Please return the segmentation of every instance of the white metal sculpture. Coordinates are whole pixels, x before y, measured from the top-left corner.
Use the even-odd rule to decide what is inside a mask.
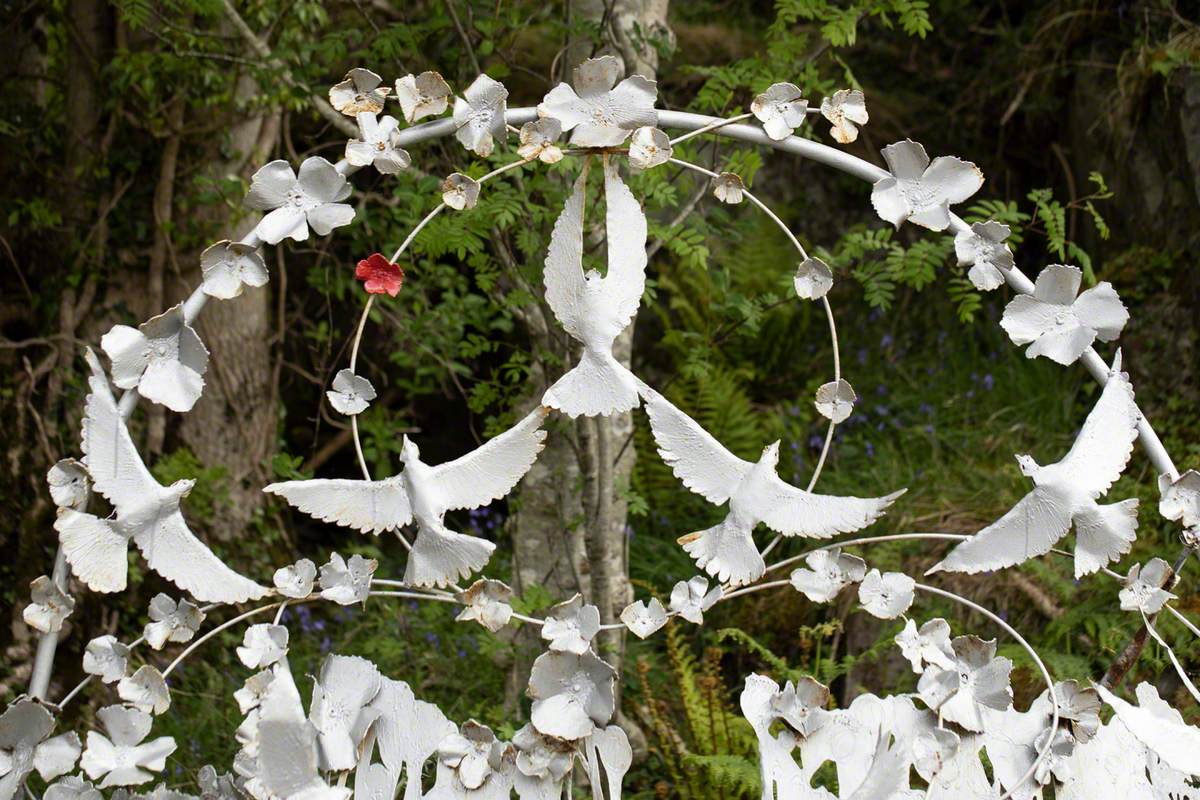
[[[1129,316],[1107,283],[1078,295],[1079,271],[1050,265],[1033,285],[1014,265],[1005,226],[991,221],[969,226],[950,211],[983,185],[979,168],[953,157],[929,160],[920,144],[907,140],[883,148],[889,171],[792,133],[816,112],[793,83],[777,83],[755,98],[749,112],[724,120],[655,109],[655,83],[622,75],[615,58],[587,60],[535,108],[508,109],[505,86],[482,75],[458,97],[437,73],[403,76],[391,87],[369,69],[354,69],[329,92],[332,106],[359,125],[342,161],[271,162],[255,174],[246,203],[268,213],[242,242],[218,241],[202,255],[203,283],[187,301],[135,329],[118,325],[102,341],[121,400],[92,351],[80,460],[63,459],[47,475],[61,546],[53,574],[34,580],[24,619],[42,634],[29,692],[0,715],[0,800],[17,797],[34,771],[47,783],[46,800],[99,799],[101,790],[156,782],[176,744],[170,737],[152,737],[153,719],[170,709],[170,674],[221,631],[247,623],[237,657],[251,672],[233,695],[245,719],[234,734],[240,749],[229,774],[207,767],[200,775],[205,798],[433,798],[559,798],[586,781],[594,797],[618,798],[633,756],[624,731],[614,724],[616,671],[596,653],[596,636],[609,627],[648,637],[675,618],[702,625],[708,608],[754,591],[792,589],[818,604],[853,590],[867,614],[906,621],[895,643],[920,677],[915,694],[860,695],[847,708],[832,708],[829,690],[809,677],[782,686],[764,675],[746,675],[740,707],[758,739],[764,800],[988,800],[1042,797],[1046,786],[1060,799],[1200,796],[1200,732],[1143,683],[1134,706],[1103,687],[1055,681],[1037,653],[1005,621],[972,600],[897,572],[883,572],[845,549],[904,539],[957,542],[938,567],[967,572],[1004,568],[1047,553],[1075,525],[1077,576],[1098,571],[1121,582],[1120,606],[1138,613],[1199,702],[1200,695],[1152,624],[1163,610],[1200,632],[1170,601],[1182,560],[1155,559],[1120,576],[1105,566],[1127,552],[1137,527],[1137,503],[1097,504],[1126,466],[1138,437],[1160,474],[1161,514],[1184,527],[1185,556],[1200,543],[1200,473],[1179,473],[1138,407],[1118,355],[1110,370],[1090,344],[1115,339]],[[700,134],[727,136],[811,158],[871,182],[873,204],[883,220],[951,232],[958,257],[980,290],[1006,283],[1017,293],[1002,322],[1013,341],[1063,364],[1079,360],[1105,387],[1069,454],[1054,466],[1018,459],[1036,486],[1012,511],[974,536],[918,533],[841,539],[767,565],[766,557],[786,535],[825,538],[866,528],[900,496],[835,497],[814,493],[837,425],[847,419],[858,397],[843,375],[828,292],[834,275],[734,173],[715,173],[675,157],[674,144]],[[475,180],[457,172],[442,184],[442,201],[391,255],[373,254],[355,269],[368,295],[347,365],[332,382],[329,400],[350,422],[363,479],[295,480],[265,487],[314,517],[368,533],[393,532],[410,554],[402,582],[378,577],[373,559],[335,554],[320,568],[307,558],[277,569],[270,589],[232,571],[191,534],[179,506],[193,481],[163,486],[148,472],[125,426],[141,395],[182,413],[203,391],[207,353],[191,325],[209,299],[229,299],[268,280],[259,245],[326,234],[354,219],[347,176],[368,164],[389,175],[412,163],[405,147],[450,134],[481,157],[513,144],[518,158]],[[554,229],[545,267],[546,302],[584,354],[526,418],[473,452],[439,467],[423,463],[416,443],[405,439],[400,475],[374,481],[363,457],[357,420],[376,396],[370,380],[356,373],[359,345],[376,295],[396,295],[405,277],[397,262],[419,231],[447,207],[468,214],[488,182],[521,165],[558,162],[576,157],[578,178]],[[750,202],[776,223],[797,250],[796,297],[823,306],[833,341],[833,374],[813,398],[829,429],[817,467],[803,490],[775,474],[779,443],[769,445],[756,465],[735,457],[702,427],[613,358],[612,343],[636,314],[645,286],[647,220],[620,173],[624,158],[634,170],[672,164],[708,177],[720,202]],[[676,584],[668,600],[637,599],[609,626],[583,597],[566,598],[541,619],[515,612],[510,587],[482,574],[466,588],[456,583],[485,569],[495,544],[446,529],[445,512],[483,506],[510,493],[539,454],[546,414],[605,415],[632,408],[644,401],[661,455],[688,488],[731,510],[722,524],[680,540],[707,573]],[[284,609],[306,603],[358,604],[375,595],[462,605],[457,618],[494,632],[517,622],[540,627],[548,650],[535,661],[529,681],[530,721],[507,742],[473,719],[457,724],[365,659],[331,654],[319,668],[307,713],[292,671]],[[127,644],[107,634],[88,642],[82,662],[88,678],[52,705],[45,697],[62,622],[73,611],[67,570],[95,591],[121,590],[131,538],[153,568],[195,599],[155,596],[143,637]],[[1024,712],[1013,707],[1009,659],[996,656],[997,640],[953,632],[945,619],[913,619],[923,595],[959,602],[1026,650],[1047,688]],[[583,216],[590,162],[601,162],[607,211],[607,275],[583,271]],[[55,717],[95,677],[116,693],[94,730],[54,735]],[[852,142],[869,118],[861,91],[840,89],[818,106],[837,142]],[[183,647],[166,669],[134,665],[141,647]],[[224,605],[266,600],[202,632],[206,618]],[[452,117],[405,128],[382,111],[393,98],[408,124],[454,109]],[[108,519],[88,513],[91,486],[114,506]],[[837,792],[811,782],[827,762],[837,771]],[[761,550],[751,536],[760,520],[780,535]],[[187,797],[160,785],[148,797]],[[765,578],[803,560],[785,580]],[[662,128],[688,130],[672,141]]]

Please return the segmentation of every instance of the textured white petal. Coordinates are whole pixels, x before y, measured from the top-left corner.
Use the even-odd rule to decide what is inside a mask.
[[[251,185],[244,202],[248,208],[267,211],[278,208],[289,200],[289,196],[296,186],[296,175],[291,166],[285,160],[274,160],[260,168],[251,178]]]
[[[436,116],[445,112],[451,92],[450,88],[438,72],[426,71],[417,76],[407,75],[397,80],[395,86],[395,94],[401,106],[406,122],[413,123],[427,116]]]
[[[90,641],[85,649],[82,664],[85,672],[98,677],[104,683],[114,683],[125,676],[128,662],[129,648],[111,635],[103,635]]]
[[[449,207],[456,210],[462,210],[474,208],[477,203],[480,190],[480,186],[478,182],[468,176],[456,172],[448,176],[442,183],[442,201]]]
[[[1183,526],[1189,528],[1200,526],[1200,471],[1189,469],[1177,478],[1165,473],[1159,477],[1158,484],[1161,496],[1158,512],[1166,519],[1181,522]]]
[[[276,570],[273,577],[273,582],[278,592],[283,596],[297,599],[307,597],[312,592],[317,572],[315,564],[310,560],[304,557],[293,564]]]

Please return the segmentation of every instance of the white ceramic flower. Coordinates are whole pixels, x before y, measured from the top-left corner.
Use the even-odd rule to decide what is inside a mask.
[[[687,581],[679,581],[673,588],[670,596],[669,605],[670,610],[689,622],[699,625],[703,624],[703,613],[721,599],[723,591],[719,584],[710,591],[708,587],[709,583],[705,576],[697,575]]]
[[[84,510],[91,495],[91,481],[85,465],[73,458],[66,458],[59,461],[51,467],[47,474],[47,481],[52,499],[57,507]]]
[[[839,89],[830,96],[823,98],[820,109],[822,116],[831,123],[831,134],[836,141],[842,144],[854,143],[858,136],[858,125],[865,125],[869,120],[863,92],[859,90]]]
[[[548,640],[550,650],[556,652],[568,652],[581,655],[589,649],[591,641],[600,630],[600,615],[597,607],[590,604],[584,605],[581,594],[577,594],[568,600],[554,606],[548,611],[541,633],[542,638]]]
[[[755,97],[750,107],[752,113],[763,125],[765,133],[772,139],[777,141],[785,139],[804,123],[807,114],[808,102],[802,96],[802,91],[792,83],[781,82],[773,84],[766,90]]]
[[[281,625],[261,623],[248,627],[244,635],[243,645],[236,649],[239,660],[248,668],[259,669],[273,665],[285,656],[288,648],[289,634],[287,628]]]
[[[46,738],[53,729],[54,720],[49,710],[37,702],[22,699],[11,704],[0,717],[0,797],[15,798],[22,792],[28,774],[36,770],[44,780],[49,781],[73,770],[80,753],[80,740],[74,732]]]
[[[1124,587],[1119,592],[1120,606],[1122,610],[1133,611],[1140,611],[1146,614],[1157,614],[1169,600],[1176,599],[1175,595],[1163,588],[1173,578],[1170,566],[1165,560],[1156,557],[1148,561],[1145,565],[1135,564],[1130,568]]]
[[[366,559],[358,554],[353,554],[348,561],[344,559],[335,551],[327,564],[321,566],[319,582],[322,598],[344,605],[349,605],[365,601],[369,593],[371,580],[379,562],[373,559]]]
[[[130,648],[122,643],[114,635],[104,635],[92,639],[85,648],[82,663],[83,669],[86,673],[99,677],[103,683],[109,684],[120,680],[126,673]]]
[[[1012,706],[1012,691],[1009,681],[1012,663],[1009,659],[995,656],[996,640],[985,641],[975,636],[960,636],[953,639],[954,664],[953,668],[944,668],[934,664],[927,665],[918,683],[918,693],[929,708],[938,711],[945,719],[958,724],[969,731],[980,732],[985,730],[984,708],[1002,712]]]
[[[652,126],[643,126],[635,130],[630,141],[628,156],[630,165],[636,170],[646,170],[665,163],[672,157],[673,150],[668,136],[664,131]]]
[[[1011,234],[1010,226],[991,220],[971,224],[970,229],[956,233],[954,243],[959,266],[970,266],[968,277],[974,286],[981,291],[992,291],[1005,283],[1004,274],[1015,267],[1013,255],[1005,241]]]
[[[208,352],[196,331],[187,323],[181,303],[134,328],[124,325],[116,325],[101,338],[101,347],[112,361],[112,381],[119,389],[136,389],[145,398],[180,413],[190,411],[202,393],[208,361]]]
[[[1191,468],[1174,480],[1170,474],[1160,475],[1158,483],[1161,496],[1159,507],[1160,514],[1166,519],[1180,522],[1186,528],[1200,527],[1200,472]]]
[[[279,569],[274,573],[273,580],[276,589],[281,596],[297,599],[308,597],[312,592],[317,572],[315,564],[309,559],[303,558],[293,564]]]
[[[960,737],[951,730],[934,728],[923,732],[916,736],[912,745],[913,765],[922,779],[931,782],[957,753],[960,745]]]
[[[369,407],[371,401],[377,397],[376,391],[368,379],[357,375],[351,370],[347,368],[339,371],[333,380],[331,390],[327,391],[326,395],[330,403],[338,412],[348,416],[353,416],[361,413]]]
[[[1095,736],[1101,725],[1100,717],[1101,703],[1098,693],[1094,688],[1081,688],[1076,680],[1067,680],[1055,684],[1054,693],[1059,709],[1060,718],[1069,721],[1072,733],[1076,741],[1083,745]],[[1038,702],[1047,704],[1048,709],[1050,701],[1049,689],[1039,697]]]
[[[739,204],[744,200],[744,183],[738,174],[729,172],[721,172],[713,181],[713,195],[722,202],[730,205]]]
[[[314,156],[302,162],[298,176],[285,160],[275,160],[265,165],[252,176],[251,185],[244,202],[247,207],[268,212],[257,225],[255,232],[266,244],[275,244],[287,238],[302,242],[308,239],[310,226],[319,236],[328,235],[333,229],[349,224],[355,216],[354,207],[341,202],[350,196],[351,186],[328,160]]]
[[[512,737],[512,744],[517,748],[516,759],[516,767],[523,774],[530,777],[547,778],[557,782],[562,780],[572,769],[575,750],[574,743],[553,737],[544,736],[531,724],[526,724]]]
[[[358,763],[358,747],[378,715],[367,708],[380,689],[382,678],[374,664],[364,658],[336,655],[330,655],[325,659],[314,687],[309,717],[318,734],[317,738],[320,767],[325,770],[342,771],[351,769]]]
[[[153,780],[155,773],[164,770],[166,758],[177,749],[173,737],[161,737],[143,744],[152,727],[152,717],[146,712],[133,708],[113,705],[100,709],[97,714],[108,736],[95,731],[88,731],[87,744],[80,762],[81,767],[92,780],[103,777],[100,788],[137,785]]]
[[[800,737],[806,737],[818,729],[825,722],[824,707],[829,702],[830,694],[828,688],[806,675],[796,682],[789,681],[769,699],[772,713],[785,723]]]
[[[1042,731],[1034,742],[1034,747],[1039,753],[1049,745],[1049,753],[1037,766],[1034,777],[1037,782],[1043,785],[1050,784],[1053,779],[1065,783],[1070,777],[1070,758],[1075,749],[1076,742],[1069,730],[1060,727],[1052,729],[1048,728]]]
[[[26,624],[38,631],[44,633],[56,632],[61,630],[64,621],[74,610],[75,602],[73,598],[65,593],[47,576],[40,576],[31,582],[31,602],[23,611],[23,619]]]
[[[820,414],[836,423],[840,423],[846,420],[852,412],[858,396],[849,382],[843,379],[821,385],[815,395],[814,404]]]
[[[120,698],[142,711],[159,715],[166,711],[170,705],[170,694],[164,677],[158,669],[146,663],[140,667],[131,675],[121,679],[117,687]]]
[[[448,176],[442,183],[442,200],[445,205],[455,210],[465,210],[476,207],[480,190],[480,184],[475,180],[464,174],[456,172]]]
[[[1049,265],[1037,276],[1033,295],[1017,295],[1006,307],[1000,323],[1016,345],[1031,345],[1026,351],[1027,357],[1045,356],[1062,365],[1072,364],[1097,339],[1106,342],[1116,340],[1130,317],[1110,283],[1102,282],[1076,296],[1082,280],[1082,272],[1074,266]]]
[[[562,132],[561,122],[552,117],[544,117],[524,124],[519,131],[518,155],[523,159],[531,160],[535,158],[546,164],[553,164],[562,160],[564,153],[556,143]]]
[[[218,299],[231,299],[240,296],[246,286],[257,288],[265,285],[268,281],[268,271],[261,255],[255,247],[244,243],[221,240],[205,249],[200,258],[203,280],[202,287],[205,294]]]
[[[869,613],[881,619],[893,619],[904,613],[913,603],[915,582],[910,576],[896,572],[889,572],[881,575],[879,569],[872,569],[865,577],[859,587],[859,600]]]
[[[457,779],[466,790],[476,790],[481,788],[492,774],[500,769],[503,756],[507,746],[497,739],[490,728],[473,720],[469,720],[462,725],[461,732],[452,734],[442,741],[438,748],[438,761],[452,769]]]
[[[501,83],[481,74],[455,102],[453,116],[457,140],[469,150],[485,158],[492,153],[495,138],[504,139],[507,90]]]
[[[395,96],[401,106],[406,122],[411,124],[427,116],[436,116],[444,113],[448,106],[451,91],[449,86],[439,73],[432,71],[427,71],[415,76],[410,74],[397,80],[395,84]]]
[[[197,778],[201,791],[200,800],[241,800],[242,794],[239,790],[233,777],[228,773],[218,774],[215,768],[211,765],[205,765],[197,772]]]
[[[476,621],[484,627],[493,632],[497,632],[511,621],[513,610],[510,602],[513,595],[512,589],[506,584],[500,581],[483,578],[476,581],[463,592],[457,595],[457,599],[466,606],[456,617],[457,621]]]
[[[872,204],[880,217],[898,227],[906,220],[935,231],[945,230],[950,225],[949,206],[964,201],[975,193],[983,184],[983,175],[973,163],[949,156],[938,157],[931,162],[922,146],[908,139],[884,147],[881,151],[892,175],[875,182],[872,193]]]
[[[396,174],[412,165],[409,152],[400,147],[399,124],[394,117],[387,115],[378,118],[374,113],[361,113],[357,115],[359,138],[348,140],[345,151],[345,158],[352,165],[362,167],[373,165],[379,173],[389,175]]]
[[[234,692],[234,697],[242,714],[248,714],[254,709],[259,707],[263,697],[274,678],[274,673],[269,669],[265,669],[248,677],[242,687]]]
[[[328,564],[323,564],[320,568],[320,596],[344,606],[351,606],[355,603],[364,602],[371,590],[371,578],[379,565],[378,560],[362,558],[358,553],[352,554],[348,560],[335,553],[330,555]]]
[[[663,627],[669,619],[666,610],[658,598],[651,598],[649,602],[639,600],[627,606],[620,615],[621,620],[629,630],[640,638],[644,639]]]
[[[911,662],[914,673],[921,674],[928,663],[947,669],[953,668],[955,658],[950,639],[950,627],[945,619],[935,618],[924,623],[919,630],[913,620],[907,620],[905,628],[893,638],[904,656]]]
[[[798,297],[809,300],[816,300],[825,296],[833,286],[833,277],[831,269],[823,260],[813,257],[809,257],[799,265],[793,280],[793,284]]]
[[[160,593],[153,598],[149,607],[149,616],[152,621],[145,626],[143,634],[148,644],[155,650],[161,650],[167,641],[181,643],[191,640],[205,618],[205,614],[194,604],[184,597],[177,602],[164,593]]]
[[[370,70],[362,68],[356,68],[349,71],[343,80],[329,89],[329,99],[331,104],[337,111],[352,117],[364,112],[377,113],[383,109],[390,87],[382,87],[380,76]]]
[[[860,558],[842,553],[839,547],[823,550],[817,550],[806,557],[807,568],[798,568],[791,573],[790,579],[793,587],[804,594],[810,601],[822,603],[831,601],[845,586],[862,581],[866,574],[866,563]]]
[[[615,670],[590,651],[581,654],[547,652],[538,657],[533,664],[527,692],[533,701],[531,720],[536,729],[544,735],[567,740],[577,740],[589,735],[596,727],[606,725],[615,710],[614,690]]]
[[[97,790],[93,784],[76,776],[66,776],[47,787],[43,795],[43,800],[104,800],[103,795]]]
[[[561,82],[549,92],[537,108],[539,116],[557,118],[565,131],[572,131],[570,143],[583,147],[614,147],[624,142],[636,128],[655,125],[658,118],[654,108],[657,92],[656,83],[637,74],[620,81],[621,65],[616,58],[607,55],[597,58],[587,59],[573,70],[573,87]]]

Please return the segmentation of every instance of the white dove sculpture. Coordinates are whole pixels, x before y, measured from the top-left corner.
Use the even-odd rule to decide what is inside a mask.
[[[179,504],[194,486],[195,480],[180,480],[168,486],[161,485],[148,471],[130,436],[103,369],[94,353],[89,349],[84,353],[92,372],[82,428],[82,452],[95,489],[111,503],[116,513],[108,519],[68,508],[60,508],[55,524],[66,559],[77,577],[95,591],[113,592],[125,589],[128,567],[127,551],[130,539],[140,549],[150,568],[201,601],[237,603],[262,597],[269,590],[230,569],[190,531]]]
[[[604,164],[608,268],[604,277],[594,270],[583,273],[583,218],[587,172],[586,164],[554,226],[546,258],[544,276],[546,301],[567,333],[584,345],[579,363],[552,385],[543,397],[542,404],[561,411],[571,417],[605,415],[631,410],[638,404],[639,380],[612,355],[613,342],[635,317],[645,285],[647,223],[641,207],[619,175],[615,162],[606,158]]]
[[[815,494],[790,485],[778,478],[779,440],[765,447],[757,464],[743,460],[731,453],[695,421],[655,391],[643,387],[643,398],[659,453],[685,486],[717,506],[729,502],[729,513],[721,523],[708,529],[683,536],[678,541],[703,570],[734,587],[752,582],[764,575],[765,563],[753,541],[752,532],[759,522],[786,536],[829,538],[836,534],[859,530],[873,523],[904,490],[879,498],[859,498]]]
[[[1048,552],[1074,525],[1076,532],[1074,571],[1077,578],[1094,572],[1128,552],[1136,536],[1138,499],[1103,505],[1096,503],[1119,477],[1131,456],[1140,415],[1127,374],[1121,372],[1121,354],[1118,350],[1104,388],[1067,455],[1055,464],[1040,466],[1030,455],[1016,455],[1022,473],[1032,479],[1036,487],[998,520],[959,545],[928,572],[940,571],[974,573],[1012,566]]]
[[[495,548],[495,543],[449,530],[442,522],[447,511],[472,509],[486,505],[508,494],[533,464],[542,447],[546,433],[540,429],[548,410],[539,407],[510,429],[458,459],[434,467],[421,461],[418,445],[406,436],[401,450],[402,472],[385,480],[317,479],[270,484],[263,490],[280,496],[298,509],[318,519],[373,534],[401,528],[416,519],[418,531],[409,555],[404,582],[414,586],[444,586],[483,568]]]

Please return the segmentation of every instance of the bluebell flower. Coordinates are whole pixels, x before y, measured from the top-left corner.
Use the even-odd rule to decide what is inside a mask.
[[[934,413],[934,407],[927,402],[923,402],[919,405],[918,410],[919,412],[926,415],[930,415]]]
[[[890,413],[890,409],[886,406],[880,405],[876,407],[876,412],[881,416],[888,416]]]
[[[880,347],[885,349],[890,347],[893,345],[894,341],[893,337],[889,334],[884,334],[880,341]]]
[[[982,382],[985,389],[989,391],[993,389],[995,382],[994,378],[991,373],[987,373],[983,378]]]
[[[869,458],[874,458],[875,454],[875,450],[871,442],[866,442],[865,446],[865,450],[866,454]]]
[[[876,394],[882,396],[888,395],[889,390],[885,384],[879,384],[876,389]]]
[[[927,424],[924,428],[925,433],[932,435],[935,431],[935,427],[931,424]]]
[[[861,365],[866,363],[868,355],[866,348],[860,348],[856,353],[856,358],[857,362]]]
[[[322,638],[319,646],[320,652],[327,653],[331,650],[332,646],[332,642],[330,637],[326,636]]]
[[[824,446],[824,438],[818,435],[814,435],[810,437],[808,444],[809,444],[810,449],[819,450]]]

